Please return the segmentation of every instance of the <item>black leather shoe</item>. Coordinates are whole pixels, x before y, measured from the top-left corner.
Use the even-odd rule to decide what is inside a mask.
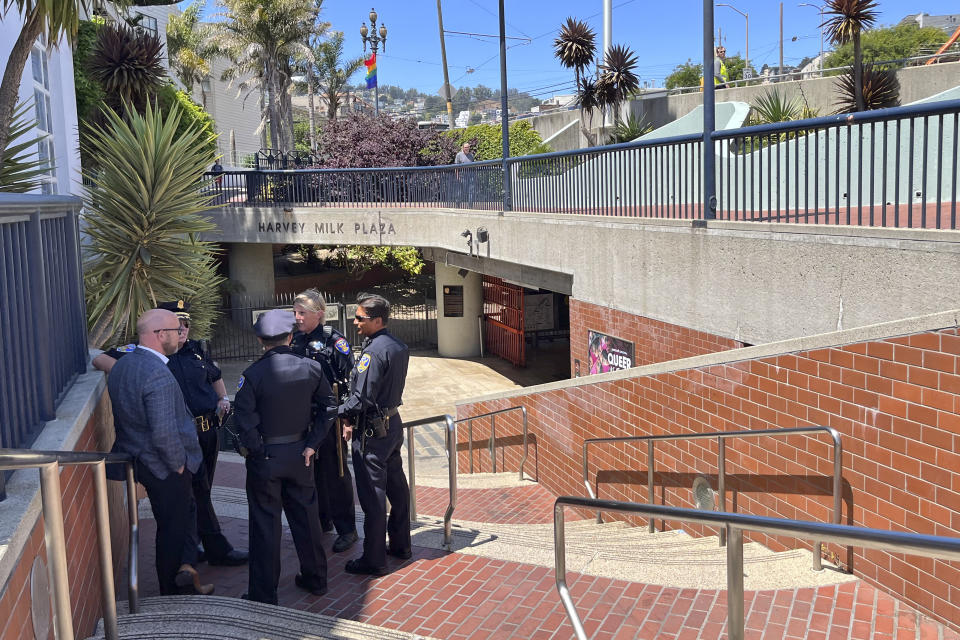
[[[249,559],[249,553],[245,550],[231,549],[226,555],[219,557],[209,557],[207,560],[209,565],[214,566],[239,566],[248,563]]]
[[[385,567],[376,567],[369,565],[363,558],[357,558],[347,562],[345,566],[345,571],[350,574],[363,575],[383,576],[389,573],[388,569]]]
[[[307,580],[303,575],[298,573],[295,577],[295,582],[296,586],[316,596],[324,596],[327,592],[327,588],[325,584],[321,585],[313,581]]]
[[[396,550],[388,549],[386,553],[391,556],[403,560],[409,560],[412,556],[412,552],[410,549],[402,550]]]
[[[339,553],[345,551],[354,545],[359,539],[356,531],[352,531],[352,532],[340,535],[337,538],[333,545],[332,550],[335,553]]]

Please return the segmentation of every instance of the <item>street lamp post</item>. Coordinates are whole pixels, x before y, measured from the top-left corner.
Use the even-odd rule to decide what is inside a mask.
[[[820,56],[819,60],[820,74],[821,79],[823,77],[824,61],[824,42],[823,19],[823,7],[821,6],[809,3],[801,3],[797,5],[801,7],[805,6],[817,9],[820,16]]]
[[[362,23],[360,30],[361,38],[363,42],[365,53],[367,44],[369,44],[375,57],[378,50],[378,46],[382,43],[384,53],[385,49],[387,36],[387,29],[382,21],[379,30],[379,37],[376,24],[378,15],[372,8],[369,15],[370,23],[369,31],[366,23]],[[379,104],[378,81],[374,88],[375,90],[375,115],[379,116]]]
[[[723,3],[718,3],[714,6],[722,6],[730,8],[740,14],[745,18],[746,25],[745,32],[745,59],[744,74],[748,73],[749,65],[749,15],[746,13],[729,4]]]

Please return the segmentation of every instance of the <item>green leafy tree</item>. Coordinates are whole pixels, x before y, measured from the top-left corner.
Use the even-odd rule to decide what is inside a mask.
[[[475,155],[475,160],[480,161],[497,159],[502,157],[502,129],[500,124],[477,124],[463,129],[459,129],[443,132],[440,136],[454,142],[448,147],[452,154],[445,162],[450,163],[464,142],[470,142]],[[509,126],[510,156],[521,156],[549,152],[550,148],[544,144],[540,135],[527,120],[519,120]]]
[[[890,27],[872,29],[863,33],[861,38],[862,60],[864,64],[911,57],[920,55],[922,47],[945,41],[949,36],[946,32],[934,27],[920,28],[918,24],[911,22]],[[825,57],[825,68],[832,68],[852,65],[854,61],[854,50],[852,42],[846,42]]]
[[[728,80],[742,80],[744,77],[744,71],[746,67],[746,62],[743,57],[739,55],[729,56],[725,59],[725,64],[727,68],[728,76]],[[758,75],[756,69],[751,65],[752,74],[755,79]]]
[[[129,108],[125,119],[112,110],[106,109],[107,126],[93,128],[85,143],[100,160],[100,169],[95,173],[85,173],[90,185],[83,196],[85,228],[89,241],[84,265],[90,344],[98,347],[112,337],[130,339],[138,316],[161,300],[188,299],[200,313],[211,313],[216,302],[215,287],[218,278],[210,273],[214,262],[214,246],[196,239],[197,234],[213,230],[215,226],[200,214],[209,209],[209,196],[203,194],[203,174],[214,158],[204,143],[205,134],[199,127],[178,133],[182,112],[177,106],[165,114],[148,102],[143,115]]]
[[[96,18],[89,21],[81,21],[79,24],[77,42],[73,52],[74,77],[78,122],[83,123],[90,122],[95,116],[104,100],[104,92],[102,87],[89,71],[88,60],[96,44],[99,30],[104,23],[102,19]]]
[[[211,115],[198,104],[193,99],[187,92],[179,89],[173,83],[167,83],[161,87],[157,94],[157,104],[162,113],[166,116],[176,109],[180,112],[180,118],[177,130],[177,135],[186,135],[195,130],[200,131],[196,143],[202,146],[200,150],[211,155],[216,155],[216,144],[217,136],[215,124]]]
[[[327,116],[331,120],[336,118],[349,81],[363,66],[365,60],[362,56],[346,59],[344,55],[344,36],[343,32],[338,31],[333,33],[329,39],[318,44],[314,49],[314,56],[316,63],[316,79],[322,101],[326,104]]]
[[[665,79],[665,88],[671,89],[697,87],[703,74],[703,68],[702,64],[695,64],[688,60],[687,62],[677,66]]]
[[[853,52],[853,63],[854,85],[857,111],[864,111],[862,71],[863,73],[861,38],[861,34],[872,26],[878,17],[876,0],[825,0],[824,12],[828,17],[821,26],[826,27],[831,41],[837,46],[852,42]]]
[[[192,96],[195,86],[199,86],[202,106],[206,108],[207,97],[203,81],[210,76],[212,60],[221,53],[215,41],[213,25],[201,22],[200,15],[204,5],[203,0],[196,0],[181,13],[170,16],[166,30],[169,64],[177,78]]]

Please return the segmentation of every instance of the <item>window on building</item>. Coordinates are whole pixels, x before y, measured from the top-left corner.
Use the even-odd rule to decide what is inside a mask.
[[[211,78],[208,76],[201,81],[201,85],[202,91],[209,94],[212,90]]]
[[[151,34],[156,37],[159,37],[157,18],[138,12],[137,15],[137,20],[138,28]]]
[[[31,66],[34,83],[34,104],[36,125],[39,134],[43,136],[38,143],[37,153],[39,160],[47,165],[47,173],[41,179],[42,183],[41,190],[43,194],[53,194],[57,192],[56,173],[56,159],[53,135],[53,114],[51,103],[49,69],[47,51],[39,41],[34,47],[31,53]]]

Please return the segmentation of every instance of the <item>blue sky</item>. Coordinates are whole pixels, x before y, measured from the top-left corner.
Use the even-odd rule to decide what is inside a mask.
[[[379,83],[414,87],[426,93],[437,93],[443,81],[435,0],[370,0],[362,5],[353,0],[323,0],[322,17],[345,34],[348,54],[358,55],[363,51],[358,28],[367,21],[371,3],[388,29],[386,54],[379,54],[378,69]],[[507,53],[509,86],[546,98],[555,91],[569,91],[573,74],[559,65],[552,52],[552,42],[559,28],[569,15],[588,22],[597,32],[598,46],[602,37],[602,0],[505,0],[506,35],[533,41],[510,40]],[[630,46],[638,55],[640,79],[662,86],[664,77],[689,58],[696,62],[701,58],[702,0],[613,0],[613,42]],[[483,85],[499,89],[499,46],[496,39],[447,34],[446,45],[451,84],[455,87]],[[776,66],[779,54],[779,2],[772,0],[731,0],[727,2],[750,15],[750,58],[757,70],[765,63]],[[788,64],[819,53],[819,15],[814,8],[797,6],[800,1],[784,2],[784,60]],[[445,30],[491,34],[498,34],[498,0],[443,0]],[[922,11],[936,16],[960,11],[958,0],[879,0],[880,25],[894,24],[907,14]],[[721,29],[728,55],[744,53],[745,18],[727,7],[717,7],[715,25]],[[363,79],[359,72],[353,82]]]

